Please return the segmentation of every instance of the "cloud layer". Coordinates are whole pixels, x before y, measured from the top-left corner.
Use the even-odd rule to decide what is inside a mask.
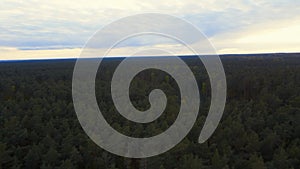
[[[175,0],[166,0],[162,1],[156,0],[147,1],[129,0],[124,1],[120,0],[110,1],[112,0],[90,1],[87,2],[83,0],[71,1],[66,0],[56,1],[45,1],[29,0],[25,1],[11,0],[1,0],[0,5],[0,49],[0,59],[16,59],[19,57],[24,58],[26,54],[30,53],[38,58],[47,57],[59,57],[58,55],[65,57],[76,57],[79,50],[85,43],[97,30],[119,18],[134,14],[146,12],[152,12],[170,14],[185,19],[198,27],[211,41],[215,46],[218,53],[246,53],[269,52],[299,52],[299,44],[300,35],[299,31],[300,19],[300,1],[296,0],[288,0],[284,1],[278,0],[213,0],[209,1],[203,0],[187,0],[183,1]],[[120,47],[122,52],[126,55],[126,48],[130,49],[136,47],[154,45],[164,45],[169,47],[173,44],[146,39],[141,38],[127,41]],[[48,51],[47,55],[41,54]]]

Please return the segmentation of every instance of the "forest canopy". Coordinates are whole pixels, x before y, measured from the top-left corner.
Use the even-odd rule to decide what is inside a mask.
[[[300,165],[300,54],[267,54],[263,55],[227,55],[221,56],[227,79],[227,100],[224,114],[217,129],[211,138],[203,144],[199,144],[197,140],[207,114],[210,103],[210,83],[205,69],[197,57],[182,57],[196,77],[201,97],[200,111],[196,122],[192,130],[182,142],[169,151],[158,156],[144,159],[133,159],[120,157],[103,150],[90,140],[81,127],[75,113],[72,101],[72,76],[75,60],[14,61],[0,62],[0,168],[6,169],[10,168],[47,169],[59,168],[68,169],[91,169],[95,168],[120,169],[134,168],[161,169],[266,169],[297,169]],[[114,71],[123,58],[105,59],[99,68],[96,80],[96,93],[98,104],[101,108],[108,123],[120,132],[130,136],[147,137],[161,133],[172,125],[178,114],[180,94],[178,87],[172,77],[164,72],[156,70],[147,70],[138,74],[130,85],[130,97],[133,105],[140,110],[145,110],[149,108],[147,93],[156,88],[160,88],[167,94],[168,104],[163,115],[153,122],[146,124],[136,124],[119,115],[112,102],[109,81],[112,77]]]

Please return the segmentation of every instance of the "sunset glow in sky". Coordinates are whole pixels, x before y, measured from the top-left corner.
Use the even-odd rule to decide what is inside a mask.
[[[30,0],[23,1],[17,0],[2,0],[0,3],[0,60],[62,58],[76,58],[79,54],[86,41],[98,30],[105,25],[110,23],[120,18],[135,14],[150,12],[160,13],[173,15],[184,19],[198,27],[209,39],[216,49],[217,53],[221,54],[238,53],[261,53],[284,52],[300,52],[300,0],[294,0],[191,0],[153,0],[149,1],[129,0],[107,0],[93,1],[77,0],[73,1],[63,0],[46,1]],[[135,39],[111,51],[110,55],[117,56],[128,55],[133,49],[145,46],[158,45],[168,48],[178,47],[163,41],[152,43],[139,39]],[[185,51],[181,51],[177,54],[190,54]]]

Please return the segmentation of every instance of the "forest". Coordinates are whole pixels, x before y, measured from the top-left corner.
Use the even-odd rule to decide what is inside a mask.
[[[200,59],[195,56],[182,56],[181,59],[189,66],[196,78],[201,98],[199,114],[192,130],[181,142],[169,151],[157,156],[142,159],[121,157],[110,153],[96,145],[84,132],[77,118],[72,101],[72,76],[76,59],[12,61],[0,61],[0,169],[123,169],[300,169],[300,53],[278,54],[226,55],[220,56],[225,70],[227,83],[227,100],[224,113],[220,123],[213,135],[205,143],[199,144],[198,138],[208,112],[210,101],[210,85],[208,76]],[[137,75],[131,83],[130,88],[130,98],[134,106],[141,111],[149,108],[148,95],[150,91],[157,88],[162,89],[167,95],[168,103],[164,112],[157,120],[144,124],[139,124],[128,120],[119,114],[113,104],[110,91],[110,82],[115,69],[124,58],[106,58],[102,62],[98,70],[96,81],[96,93],[98,105],[108,123],[116,130],[126,135],[134,137],[147,137],[159,134],[172,125],[176,118],[180,107],[180,92],[175,80],[165,72],[154,69],[145,70]]]

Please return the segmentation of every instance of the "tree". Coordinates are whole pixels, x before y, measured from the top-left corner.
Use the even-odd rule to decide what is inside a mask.
[[[203,167],[202,162],[202,160],[198,157],[191,154],[188,154],[183,156],[181,161],[180,162],[180,168],[185,169],[199,169]]]
[[[284,168],[288,168],[288,161],[287,163],[288,159],[287,161],[288,157],[286,152],[281,146],[280,148],[276,150],[274,156],[273,160],[274,168],[280,169]]]
[[[251,156],[249,161],[250,163],[250,168],[253,169],[267,169],[267,167],[265,165],[263,160],[261,156],[260,157],[255,154]]]
[[[56,149],[55,149],[52,147],[50,147],[50,148],[46,154],[44,156],[44,160],[49,164],[52,166],[55,166],[58,162],[59,154]]]
[[[60,168],[65,169],[74,169],[75,167],[70,159],[68,159],[64,161],[63,162],[60,167]]]
[[[24,159],[25,161],[25,168],[30,169],[38,169],[40,165],[40,158],[41,158],[36,146],[33,146],[29,151],[27,155],[26,155]]]
[[[11,160],[9,155],[6,149],[6,147],[7,147],[5,143],[0,142],[0,169],[2,169],[2,168],[4,169],[4,164],[5,165],[7,163]]]
[[[78,148],[73,147],[73,148],[70,154],[70,158],[75,165],[79,166],[83,161],[82,157],[78,150],[76,149]]]
[[[226,162],[225,158],[221,157],[218,151],[219,150],[215,150],[215,152],[211,160],[212,168],[213,169],[221,169],[226,167]]]

